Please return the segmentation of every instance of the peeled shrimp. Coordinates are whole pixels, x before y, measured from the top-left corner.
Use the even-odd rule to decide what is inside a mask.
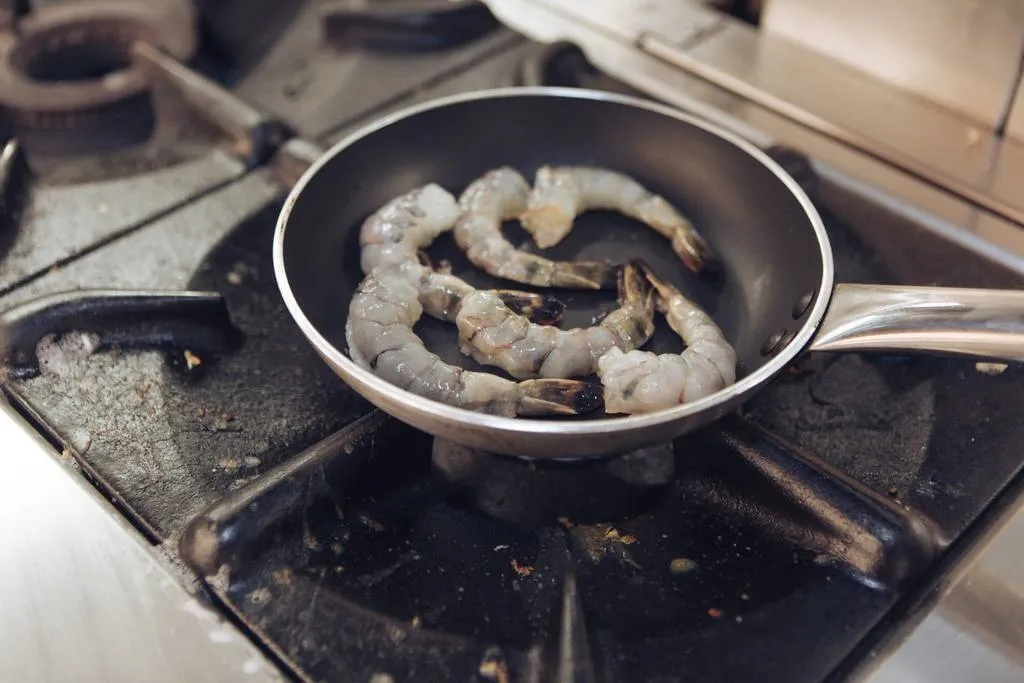
[[[598,359],[611,349],[628,351],[642,346],[654,332],[654,293],[637,263],[630,263],[619,271],[619,307],[593,327],[565,330],[533,324],[509,310],[497,296],[491,292],[479,291],[464,297],[455,321],[459,329],[460,350],[482,364],[499,367],[518,379],[537,377],[560,378],[590,375],[596,370]]]
[[[518,217],[526,208],[530,187],[518,172],[508,167],[502,167],[488,172],[470,184],[460,197],[459,203],[462,213],[454,228],[454,238],[471,263],[493,276],[535,286],[586,289],[601,289],[615,287],[617,267],[599,262],[558,262],[519,250],[510,243],[501,232],[502,221]]]
[[[573,380],[547,379],[517,382],[486,373],[469,371],[446,363],[428,349],[412,329],[423,313],[420,289],[403,266],[378,268],[363,280],[350,304],[346,333],[350,356],[358,364],[373,371],[376,375],[401,388],[424,397],[461,408],[506,416],[570,415],[590,412],[601,405],[601,390],[595,385]]]
[[[658,354],[636,350],[624,352],[614,347],[598,359],[598,373],[604,387],[605,408],[608,413],[646,413],[668,408],[705,397],[735,382],[737,356],[719,328],[704,311],[669,284],[661,281],[648,272],[646,277],[657,291],[657,308],[665,317],[670,326],[683,340],[687,347],[681,354]]]
[[[534,187],[528,198],[527,209],[520,217],[522,225],[532,236],[538,247],[548,248],[560,242],[571,231],[574,218],[587,209],[612,209],[646,224],[671,241],[673,249],[691,271],[698,273],[713,260],[710,248],[694,226],[663,198],[650,192],[637,182],[619,172],[591,167],[552,167],[546,166],[537,171]]]

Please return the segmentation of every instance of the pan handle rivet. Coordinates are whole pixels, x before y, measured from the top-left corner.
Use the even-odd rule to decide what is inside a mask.
[[[769,356],[776,352],[782,345],[783,340],[786,336],[787,330],[783,329],[769,336],[761,347],[761,354],[764,356]]]
[[[806,313],[814,299],[815,293],[816,292],[812,291],[805,294],[799,298],[794,306],[792,313],[793,319],[798,319]]]

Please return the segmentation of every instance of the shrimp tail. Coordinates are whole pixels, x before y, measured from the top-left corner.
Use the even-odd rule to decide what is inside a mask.
[[[656,276],[649,267],[644,266],[644,275],[657,294],[655,301],[658,312],[664,315],[667,313],[668,303],[671,298],[683,296],[676,287]]]
[[[639,259],[634,259],[618,270],[617,277],[618,302],[620,306],[639,305],[646,309],[653,311],[655,291],[652,287],[652,272],[645,262]]]
[[[591,289],[598,290],[615,288],[617,284],[617,274],[620,268],[619,266],[593,261],[577,261],[575,262],[555,262],[551,277],[550,286],[575,289]]]
[[[554,325],[561,321],[566,307],[564,303],[554,297],[516,290],[494,290],[508,308],[527,317],[531,322],[541,325]]]
[[[520,396],[516,413],[521,416],[566,415],[576,415],[590,413],[603,406],[603,390],[600,385],[577,380],[555,379],[535,379],[522,381],[518,384]]]
[[[720,270],[718,261],[704,238],[692,230],[676,229],[673,234],[671,241],[672,248],[677,255],[690,270],[696,274],[715,275]]]

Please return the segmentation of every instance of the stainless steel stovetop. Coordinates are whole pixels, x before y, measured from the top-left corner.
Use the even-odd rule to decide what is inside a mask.
[[[826,217],[846,280],[1019,287],[1024,280],[1024,250],[1012,202],[930,172],[935,157],[894,165],[752,99],[698,75],[724,34],[739,56],[752,54],[750,28],[692,3],[610,8],[599,2],[582,18],[564,3],[494,0],[486,6],[475,2],[142,3],[83,0],[15,5],[1,25],[0,100],[9,141],[0,159],[0,317],[3,380],[0,536],[7,551],[0,590],[0,676],[5,680],[496,680],[735,680],[756,673],[767,680],[1018,680],[1022,672],[1020,538],[1019,369],[894,358],[812,358],[724,426],[685,442],[703,457],[656,454],[658,482],[621,481],[614,469],[528,472],[503,460],[486,465],[492,476],[521,485],[521,505],[500,505],[418,434],[371,409],[317,361],[283,311],[268,260],[274,219],[287,188],[318,150],[387,112],[444,94],[517,84],[589,87],[648,95],[710,118],[773,151],[810,193]],[[572,500],[584,481],[614,491],[615,513],[551,524],[540,511],[553,492]],[[422,570],[424,556],[448,578]]]

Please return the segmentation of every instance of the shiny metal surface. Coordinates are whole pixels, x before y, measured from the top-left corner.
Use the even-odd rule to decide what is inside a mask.
[[[852,673],[849,680],[859,683],[918,683],[974,681],[989,683],[1016,683],[1024,679],[1024,573],[1021,569],[1024,558],[1024,498],[1016,491],[1018,498],[970,547],[953,572],[942,579],[910,622],[874,650]]]
[[[761,22],[762,30],[802,45],[822,55],[846,64],[906,91],[954,109],[990,128],[996,128],[1005,117],[1009,102],[1016,90],[1021,60],[1024,55],[1024,5],[1017,0],[901,0],[897,2],[866,2],[862,0],[773,0],[765,4]]]
[[[776,143],[794,147],[812,156],[821,174],[872,201],[882,201],[888,209],[911,217],[991,259],[1002,261],[1024,253],[1024,233],[1019,226],[1000,216],[975,207],[937,187],[687,73],[603,31],[596,31],[557,0],[486,0],[494,13],[505,23],[535,40],[546,42],[568,40],[580,46],[590,61],[604,72],[660,100],[704,118],[764,148]],[[1023,188],[1019,182],[1018,144],[998,143],[989,133],[941,116],[949,124],[938,128],[930,123],[934,108],[903,110],[919,98],[904,98],[886,102],[887,117],[860,117],[863,121],[872,122],[902,144],[914,143],[913,151],[929,163],[946,164],[947,170],[982,187],[991,186],[1006,203],[1018,203]],[[761,74],[771,73],[778,84],[792,83],[789,68],[797,66],[789,57],[769,60],[776,68],[759,62],[763,54],[756,31],[730,23],[691,45],[690,53],[715,64],[720,59],[735,59]],[[866,102],[875,101],[855,85],[863,85],[863,77],[854,83],[843,82],[841,88],[795,88],[790,94],[808,93],[840,110],[849,110],[852,104],[837,96],[850,91]],[[859,111],[871,105],[861,103]]]
[[[838,123],[836,118],[823,116],[777,94],[757,81],[752,71],[745,74],[736,74],[679,48],[656,34],[646,34],[639,37],[638,43],[642,49],[693,75],[803,126],[954,194],[977,207],[996,213],[1024,226],[1024,208],[1018,202],[1009,202],[974,183],[966,181],[946,171],[944,166],[924,162],[899,147],[889,145],[851,126]],[[750,63],[751,70],[759,72],[762,61]],[[767,43],[762,38],[759,47],[763,48]],[[935,140],[950,139],[936,135]],[[957,127],[966,132],[962,124]]]
[[[839,284],[834,290],[829,308],[810,347],[812,351],[849,351],[853,352],[898,350],[906,352],[935,353],[1000,360],[1024,361],[1024,291],[1000,291],[968,289]]]
[[[1014,97],[1009,110],[1007,119],[1004,130],[1006,136],[1020,142],[1024,142],[1024,72],[1022,72],[1014,93]]]
[[[797,183],[761,150],[736,135],[662,105],[627,96],[568,88],[516,88],[481,91],[454,96],[411,107],[379,120],[337,143],[302,176],[287,198],[278,221],[273,248],[275,273],[286,307],[316,351],[346,383],[379,408],[420,430],[470,447],[493,452],[547,458],[575,458],[620,453],[671,440],[730,412],[786,367],[811,340],[828,304],[828,297],[820,294],[832,291],[834,269],[831,248],[825,228],[811,201]],[[613,102],[650,111],[700,129],[742,150],[767,168],[797,200],[807,220],[805,227],[814,233],[822,264],[819,293],[790,343],[762,366],[725,389],[702,399],[651,414],[570,422],[551,420],[516,419],[479,413],[443,404],[400,389],[353,362],[346,354],[326,339],[309,319],[292,290],[284,246],[292,209],[313,177],[350,146],[394,122],[428,110],[470,100],[509,97],[561,97]]]
[[[856,176],[865,178],[864,166],[871,166],[871,175],[886,176],[878,184],[891,190],[906,188],[907,178],[893,178],[893,173],[913,178],[915,184],[928,185],[963,202],[1018,223],[1024,222],[1024,188],[1013,176],[1015,155],[1010,143],[982,125],[958,113],[793,42],[722,16],[717,23],[680,41],[661,28],[629,32],[625,28],[645,25],[639,20],[623,23],[618,32],[610,31],[603,17],[613,10],[601,9],[614,0],[597,0],[584,6],[567,0],[487,0],[499,19],[539,41],[569,40],[579,44],[597,67],[653,95],[716,121],[723,112],[772,135],[796,139],[818,158],[821,146],[827,148],[827,161],[838,155],[851,162],[855,153]],[[645,62],[637,44],[666,62],[667,70]],[[691,2],[671,3],[678,12],[693,11]],[[913,200],[930,191],[913,187]],[[956,222],[970,226],[970,217],[958,215]]]
[[[117,512],[66,464],[57,463],[54,451],[0,400],[0,469],[0,543],[4,558],[0,566],[0,680],[23,683],[144,681],[158,683],[243,681],[257,683],[282,680],[278,672],[241,633],[187,593]]]

